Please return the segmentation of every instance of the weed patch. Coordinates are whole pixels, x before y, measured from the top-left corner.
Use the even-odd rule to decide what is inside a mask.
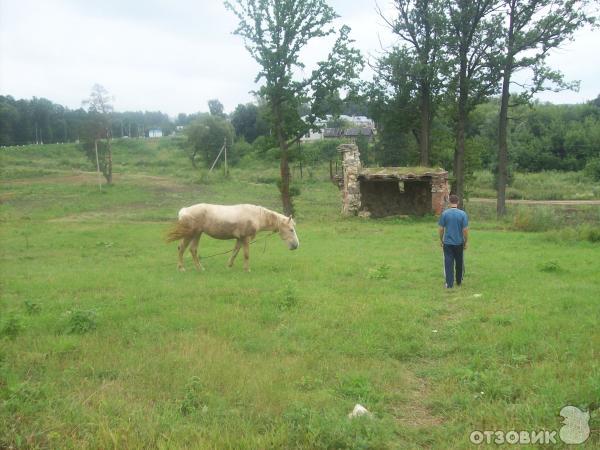
[[[97,313],[93,310],[83,310],[77,309],[68,311],[65,313],[66,319],[65,330],[67,334],[84,334],[92,331],[97,328]]]

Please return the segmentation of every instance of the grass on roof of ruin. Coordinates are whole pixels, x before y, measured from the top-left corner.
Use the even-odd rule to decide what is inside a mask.
[[[370,175],[381,174],[386,174],[402,176],[413,174],[417,176],[422,176],[434,173],[444,173],[447,171],[441,168],[436,168],[417,166],[411,167],[370,167],[362,168],[360,172],[362,174]]]

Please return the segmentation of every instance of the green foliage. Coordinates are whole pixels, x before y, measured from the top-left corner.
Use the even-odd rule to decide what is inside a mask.
[[[595,181],[600,181],[600,158],[596,158],[588,161],[585,167],[584,173],[591,179]]]
[[[204,163],[207,167],[211,166],[225,142],[229,150],[232,149],[234,134],[233,127],[229,121],[217,115],[203,115],[186,127],[187,143],[186,149],[193,166],[196,167],[198,158],[201,158]],[[240,158],[231,154],[232,162]]]
[[[25,310],[28,315],[36,315],[40,313],[41,311],[41,305],[37,303],[33,302],[29,300],[25,300],[24,303]]]
[[[10,315],[2,324],[0,331],[0,337],[6,337],[9,339],[13,340],[23,331],[24,327],[20,317],[14,315]]]
[[[298,295],[296,287],[292,281],[288,280],[284,287],[278,294],[279,299],[278,306],[280,310],[287,310],[295,307],[298,303]]]
[[[368,268],[367,278],[372,279],[388,279],[391,267],[391,266],[385,263],[384,263],[372,268]]]
[[[231,115],[231,121],[237,137],[243,137],[247,142],[252,143],[260,136],[268,135],[269,129],[265,119],[266,115],[265,105],[258,106],[252,103],[246,104],[239,104]]]
[[[539,264],[539,270],[543,272],[550,273],[556,273],[562,271],[562,269],[557,261],[546,261],[546,262]]]
[[[551,208],[543,207],[536,207],[530,208],[524,207],[517,210],[512,226],[512,229],[522,231],[529,231],[533,232],[546,231],[553,229],[557,229],[561,227],[561,218],[553,212]]]
[[[198,412],[206,412],[208,409],[204,402],[203,403],[205,393],[203,384],[200,378],[194,375],[186,385],[185,388],[184,396],[180,403],[179,410],[185,416]]]
[[[600,227],[587,224],[571,227],[566,227],[559,230],[555,230],[549,231],[546,235],[547,239],[553,242],[558,243],[581,241],[587,241],[593,243],[600,243]]]
[[[85,334],[94,330],[97,328],[97,313],[93,310],[74,309],[66,312],[65,317],[65,325],[64,329],[67,334]]]

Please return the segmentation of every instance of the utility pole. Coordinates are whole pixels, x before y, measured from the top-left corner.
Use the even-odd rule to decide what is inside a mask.
[[[227,157],[227,145],[226,138],[224,138],[224,160],[225,176],[228,176],[228,172]]]

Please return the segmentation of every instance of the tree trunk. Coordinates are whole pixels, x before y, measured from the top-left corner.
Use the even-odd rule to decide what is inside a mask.
[[[94,145],[96,160],[97,166],[97,170],[99,189],[101,190],[102,185],[101,183],[101,179],[99,162],[98,149],[97,145],[98,143],[98,139],[94,139]]]
[[[281,195],[282,201],[283,211],[286,216],[291,216],[294,212],[292,199],[290,193],[289,187],[291,178],[290,173],[288,158],[288,151],[284,143],[284,148],[281,148],[281,160],[280,164],[281,184]]]
[[[459,92],[456,131],[456,145],[454,157],[454,165],[453,169],[454,175],[454,186],[453,191],[459,198],[459,206],[462,210],[464,206],[465,161],[465,133],[468,111],[467,107],[468,95],[467,63],[466,52],[461,57],[461,64],[459,76]]]
[[[281,152],[280,167],[281,185],[280,190],[281,194],[283,211],[285,215],[290,216],[294,213],[293,202],[290,193],[290,181],[291,177],[289,165],[288,145],[283,132],[283,118],[280,103],[279,105],[278,100],[274,100],[273,105],[273,109],[276,122],[275,125],[277,138],[279,146]]]
[[[431,95],[429,87],[425,82],[421,88],[420,111],[420,135],[419,139],[420,155],[420,159],[419,163],[421,166],[428,167],[429,165],[430,130],[431,99]]]
[[[508,180],[508,146],[507,142],[508,124],[508,107],[509,99],[510,69],[507,62],[503,76],[501,103],[499,118],[499,135],[497,175],[497,216],[502,218],[506,213],[506,207],[505,203],[506,197],[506,188]]]
[[[510,93],[510,80],[513,68],[514,24],[514,14],[515,2],[510,5],[507,53],[503,76],[500,113],[499,116],[499,129],[497,179],[497,217],[500,218],[506,214],[506,187],[508,183],[508,145],[507,141],[508,129],[508,112]]]

